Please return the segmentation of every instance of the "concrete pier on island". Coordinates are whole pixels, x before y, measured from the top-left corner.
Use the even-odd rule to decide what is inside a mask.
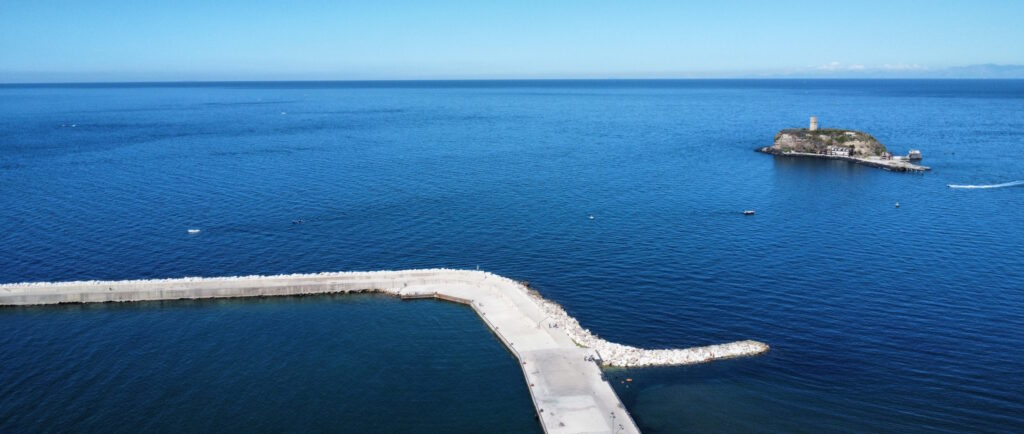
[[[799,157],[824,159],[843,160],[896,172],[911,172],[922,173],[931,170],[930,167],[912,163],[907,160],[887,159],[873,156],[865,157],[861,157],[838,155],[829,155],[799,152],[773,152],[770,147],[757,148],[757,151],[778,156],[789,157]]]
[[[0,306],[37,305],[72,303],[122,302],[214,298],[258,297],[369,292],[378,292],[406,299],[434,298],[469,305],[519,361],[541,425],[546,433],[635,433],[639,430],[608,382],[604,380],[600,366],[640,367],[690,364],[763,353],[770,348],[765,344],[750,340],[694,348],[649,350],[609,342],[595,336],[557,304],[545,299],[519,282],[483,271],[431,269],[425,270],[326,273],[266,276],[4,284],[0,285]]]
[[[773,145],[756,148],[757,151],[776,156],[843,160],[890,171],[922,173],[931,170],[928,166],[912,163],[922,159],[921,150],[911,149],[906,156],[895,156],[881,143],[871,135],[860,131],[840,129],[819,129],[817,116],[811,116],[808,129],[783,129],[776,134]]]

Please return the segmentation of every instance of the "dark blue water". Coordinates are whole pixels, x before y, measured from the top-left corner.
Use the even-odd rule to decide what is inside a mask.
[[[963,432],[1024,430],[1024,187],[952,189],[946,185],[989,185],[1024,179],[1024,81],[554,81],[548,82],[330,83],[45,86],[0,87],[0,281],[104,279],[440,267],[477,268],[527,280],[604,338],[642,347],[683,347],[752,337],[773,345],[767,356],[698,366],[608,372],[628,408],[645,431]],[[337,299],[297,306],[285,301],[238,305],[267,315],[236,315],[217,304],[0,311],[0,329],[21,331],[0,341],[0,376],[38,376],[37,385],[7,386],[0,398],[0,419],[31,426],[72,408],[83,415],[105,404],[104,393],[130,400],[138,378],[103,376],[111,364],[154,367],[139,353],[119,350],[90,331],[116,319],[155,337],[123,343],[192,358],[209,370],[210,353],[161,324],[206,321],[221,325],[202,333],[224,353],[256,363],[311,364],[336,350],[330,339],[306,339],[303,327],[261,327],[261,321],[304,323],[305,315],[372,317]],[[246,389],[200,390],[206,376],[156,374],[147,380],[158,386],[189,384],[168,393],[167,419],[215,411],[221,422],[189,421],[196,428],[285,426],[287,417],[248,422],[235,411],[239,404],[282,393],[304,404],[275,406],[308,415],[312,429],[336,423],[352,398],[321,393],[323,378],[298,372],[279,377],[245,365],[225,381],[246,381]],[[813,113],[824,127],[864,129],[898,153],[919,147],[933,171],[923,175],[900,174],[838,162],[786,160],[752,152],[782,128],[803,126]],[[416,369],[381,355],[397,347],[424,359],[443,357],[505,360],[481,322],[463,320],[432,337],[480,343],[425,347],[401,333],[416,325],[384,320],[387,343],[359,328],[338,327],[334,334],[373,349],[354,356],[362,363]],[[535,421],[514,360],[504,380],[514,400],[469,385],[448,391],[489,409],[475,417],[514,428]],[[412,374],[358,382],[344,363],[327,380],[365,390],[405,383]],[[271,356],[257,343],[236,343],[234,335],[264,329],[270,341],[295,339],[295,350]],[[70,399],[57,371],[73,359],[87,398]],[[426,419],[459,430],[431,410],[417,420],[397,418],[389,430],[416,430]],[[107,413],[95,427],[124,422],[127,431],[152,427],[121,413]],[[436,304],[430,317],[473,315],[456,306]],[[458,366],[479,379],[492,369],[484,362]],[[415,316],[416,304],[382,305]],[[422,385],[421,391],[446,401],[446,393]],[[53,409],[21,417],[28,405]]]
[[[147,432],[541,432],[517,361],[485,328],[472,310],[434,302],[404,303],[386,296],[351,296],[134,304],[130,305],[16,309],[3,312],[4,333],[0,337],[3,365],[0,375],[0,432],[32,431]]]

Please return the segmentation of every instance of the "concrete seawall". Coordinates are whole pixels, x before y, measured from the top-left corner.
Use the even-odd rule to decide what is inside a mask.
[[[0,306],[218,298],[279,296],[359,292],[379,292],[407,299],[435,298],[469,305],[519,360],[542,426],[549,433],[608,432],[639,432],[611,387],[603,378],[599,365],[627,367],[700,363],[718,359],[758,354],[768,350],[768,346],[760,342],[744,341],[695,348],[649,350],[608,342],[593,335],[555,303],[545,299],[516,281],[482,271],[432,269],[424,270],[329,273],[241,277],[0,284]]]
[[[885,160],[879,157],[863,157],[832,155],[828,155],[799,152],[778,152],[769,147],[763,147],[755,149],[759,152],[781,157],[809,158],[839,160],[848,161],[872,167],[880,168],[888,171],[921,173],[932,170],[929,166],[918,165],[905,160]]]

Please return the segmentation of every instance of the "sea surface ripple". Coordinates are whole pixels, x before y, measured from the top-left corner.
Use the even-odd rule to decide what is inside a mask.
[[[604,339],[642,347],[683,347],[754,338],[773,346],[766,356],[688,367],[608,372],[610,378],[642,429],[649,432],[1024,432],[1024,188],[949,188],[1002,185],[1024,178],[1024,81],[805,80],[611,81],[346,82],[0,86],[0,282],[210,276],[437,267],[479,268],[529,282]],[[439,402],[468,401],[445,417],[442,407],[418,404],[379,427],[357,425],[352,431],[411,432],[430,420],[438,430],[473,431],[484,425],[537,429],[519,369],[468,310],[443,304],[302,299],[214,304],[0,310],[0,431],[20,431],[58,420],[68,429],[151,430],[172,422],[204,431],[229,427],[276,430],[302,419],[310,431],[334,425],[377,405],[394,409],[407,397],[425,395]],[[783,128],[803,126],[816,114],[822,126],[868,131],[898,154],[919,148],[932,171],[922,175],[892,173],[839,161],[788,160],[754,153]],[[101,406],[134,398],[145,404],[137,417],[125,403],[106,413]],[[296,418],[272,414],[284,408],[302,410]],[[366,305],[381,309],[387,322],[365,312]],[[252,401],[267,414],[240,411]]]

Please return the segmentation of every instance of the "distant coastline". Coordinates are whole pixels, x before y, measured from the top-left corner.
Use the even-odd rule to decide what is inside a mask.
[[[587,84],[600,83],[615,83],[645,85],[652,83],[767,82],[913,82],[1024,82],[1024,71],[1021,76],[979,76],[847,75],[785,74],[704,76],[700,75],[615,77],[548,77],[542,78],[520,77],[466,77],[408,78],[386,77],[377,78],[279,77],[186,78],[182,77],[97,78],[55,77],[26,77],[0,74],[0,87],[15,88],[84,87],[207,87],[262,85],[309,87],[365,87],[369,86],[394,87],[446,86],[459,87],[473,84],[483,86],[515,84],[556,84],[562,86],[573,83]]]

